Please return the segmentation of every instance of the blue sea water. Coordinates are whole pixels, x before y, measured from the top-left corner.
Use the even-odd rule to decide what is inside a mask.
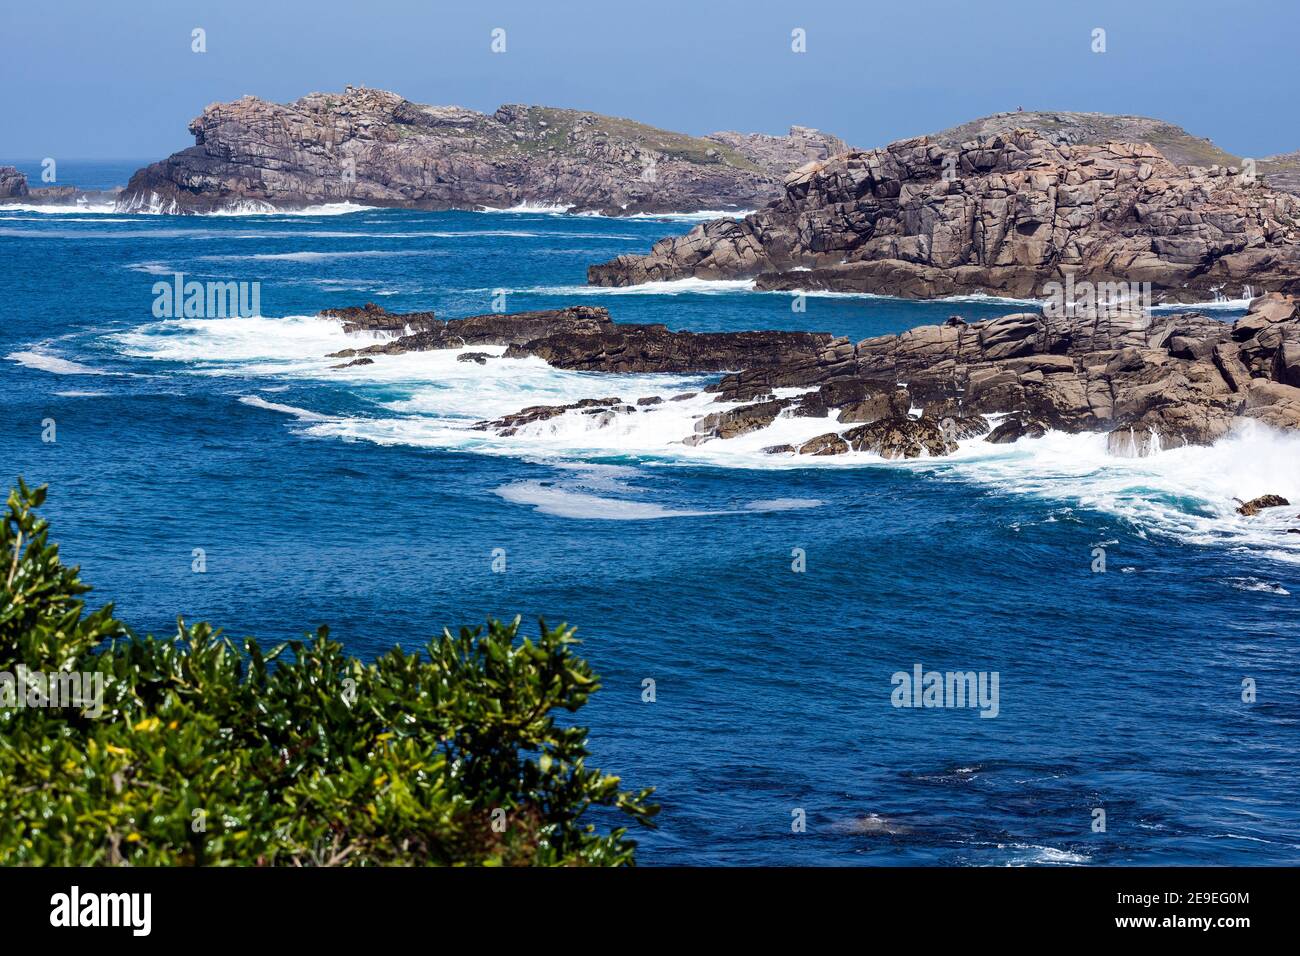
[[[620,291],[584,287],[586,266],[691,228],[683,219],[616,220],[535,212],[424,213],[359,209],[342,214],[178,217],[0,207],[0,472],[52,486],[47,510],[65,555],[137,631],[169,632],[178,613],[276,642],[329,623],[334,636],[363,657],[492,615],[574,623],[604,686],[582,713],[596,765],[658,793],[659,829],[640,833],[642,864],[1279,864],[1300,862],[1300,616],[1299,507],[1245,520],[1231,500],[1276,491],[1300,503],[1300,440],[1252,429],[1209,449],[1174,449],[1144,460],[1109,458],[1097,437],[1056,435],[1007,447],[970,441],[954,458],[901,463],[861,456],[810,463],[760,454],[780,437],[680,446],[706,395],[608,425],[572,416],[510,440],[472,430],[471,423],[533,404],[696,391],[710,376],[609,376],[553,370],[537,360],[466,363],[447,352],[379,358],[374,365],[338,371],[324,354],[371,341],[314,317],[318,309],[375,301],[394,311],[433,309],[444,318],[486,312],[501,289],[511,311],[583,303],[607,305],[616,319],[695,330],[818,329],[859,339],[960,315],[972,320],[1030,307],[990,299],[921,303],[857,296],[809,296],[801,313],[790,296],[698,281]],[[156,319],[154,285],[179,271],[191,279],[260,282],[259,318]],[[893,674],[927,670],[998,672],[998,712],[893,707]],[[94,186],[123,182],[118,169],[86,166]],[[193,549],[205,549],[207,573],[192,573]],[[506,573],[492,571],[496,548],[506,549]],[[1242,680],[1254,680],[1258,699],[1243,702]],[[1093,832],[1094,809],[1105,809],[1106,832]],[[41,440],[51,418],[58,440]]]

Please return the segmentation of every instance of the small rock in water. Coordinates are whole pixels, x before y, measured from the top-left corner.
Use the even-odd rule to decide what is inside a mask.
[[[997,425],[986,437],[984,441],[997,444],[1013,443],[1021,438],[1040,438],[1045,435],[1046,429],[1041,423],[1033,420],[1026,421],[1014,416],[1006,419]]]
[[[800,455],[815,455],[822,456],[844,454],[850,451],[849,443],[835,433],[827,433],[813,438],[803,444],[799,449]]]
[[[1267,494],[1240,504],[1237,510],[1239,514],[1246,516],[1252,516],[1264,509],[1290,505],[1289,501],[1281,496],[1273,494]]]
[[[475,362],[481,365],[486,364],[487,359],[491,357],[488,353],[476,352],[468,352],[458,355],[457,360],[461,362]]]

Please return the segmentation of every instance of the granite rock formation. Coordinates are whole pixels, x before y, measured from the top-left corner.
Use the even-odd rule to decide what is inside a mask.
[[[696,276],[706,278],[755,277],[759,289],[852,291],[929,298],[976,292],[1005,296],[1045,298],[1051,283],[1125,285],[1158,301],[1202,301],[1218,295],[1237,297],[1261,291],[1300,292],[1300,198],[1267,188],[1259,179],[1229,168],[1176,167],[1150,145],[1059,145],[1023,129],[953,148],[920,136],[871,151],[852,151],[801,168],[785,180],[785,196],[742,220],[722,219],[698,226],[684,236],[662,239],[645,256],[626,255],[588,269],[591,284],[619,286]]]
[[[345,201],[367,205],[429,209],[511,208],[521,204],[551,204],[610,214],[756,208],[779,195],[784,175],[811,156],[828,155],[838,141],[798,127],[787,137],[756,138],[727,133],[708,139],[665,131],[629,120],[573,110],[508,104],[490,115],[459,107],[419,105],[390,92],[348,86],[342,93],[313,93],[286,105],[248,96],[232,102],[211,104],[189,126],[195,145],[136,172],[119,204],[124,211],[200,212],[236,207],[299,207]]]
[[[767,427],[783,415],[827,420],[827,430],[799,446],[774,446],[774,452],[826,455],[865,450],[890,458],[951,453],[959,441],[983,435],[994,443],[1042,436],[1046,430],[1103,432],[1114,455],[1139,456],[1177,445],[1212,443],[1244,419],[1283,429],[1300,429],[1300,299],[1272,292],[1252,301],[1247,316],[1232,324],[1195,312],[1165,315],[1126,312],[1056,315],[1044,311],[1019,313],[969,324],[956,316],[945,323],[855,342],[822,333],[768,331],[711,333],[672,331],[663,326],[614,323],[606,309],[586,306],[441,321],[429,314],[391,315],[374,306],[321,313],[351,326],[393,332],[392,339],[330,357],[357,358],[428,349],[496,345],[509,357],[537,356],[558,367],[601,372],[725,373],[706,389],[723,408],[702,414],[682,441],[694,445],[731,438]],[[587,400],[579,413],[597,415],[655,414],[664,403],[658,395],[633,400]],[[521,425],[577,410],[577,406],[530,409],[481,426],[512,435]]]
[[[8,199],[21,199],[27,196],[29,190],[27,180],[25,175],[12,166],[0,166],[0,201]]]

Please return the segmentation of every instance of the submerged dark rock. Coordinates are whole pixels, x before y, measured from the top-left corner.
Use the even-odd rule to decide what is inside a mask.
[[[985,440],[990,443],[999,444],[1013,443],[1023,438],[1042,438],[1046,433],[1046,429],[1041,423],[1033,421],[1027,421],[1018,416],[1010,416],[1002,421],[990,431]]]

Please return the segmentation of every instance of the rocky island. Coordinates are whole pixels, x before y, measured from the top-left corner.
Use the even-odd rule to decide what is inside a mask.
[[[118,206],[122,211],[199,212],[236,208],[289,208],[347,201],[365,205],[426,209],[512,208],[521,205],[555,205],[612,215],[754,208],[780,195],[783,177],[794,168],[845,149],[841,140],[798,126],[786,137],[731,133],[694,137],[592,112],[507,104],[490,115],[458,107],[417,104],[391,92],[349,86],[341,93],[312,93],[286,105],[251,97],[210,105],[189,126],[195,145],[134,173]]]
[[[115,200],[120,190],[98,191],[83,190],[71,185],[56,185],[30,188],[26,175],[13,166],[0,166],[0,204],[72,205],[88,202],[111,203]]]
[[[353,364],[407,351],[504,345],[504,358],[538,357],[559,368],[606,372],[723,372],[707,389],[718,410],[701,412],[681,441],[692,446],[764,429],[782,415],[825,421],[820,431],[800,444],[770,447],[773,454],[834,455],[863,450],[888,458],[946,455],[963,439],[982,436],[995,443],[1042,436],[1047,430],[1105,432],[1112,454],[1137,457],[1176,445],[1213,443],[1243,419],[1283,429],[1300,429],[1300,299],[1272,292],[1251,302],[1248,315],[1232,324],[1195,312],[1164,315],[1120,311],[1056,316],[1046,311],[1018,313],[970,324],[955,315],[944,324],[854,342],[825,333],[765,331],[701,333],[668,330],[664,325],[614,323],[606,309],[591,306],[440,321],[430,313],[395,315],[373,305],[321,313],[354,331],[388,332],[392,339],[333,355]],[[663,396],[593,399],[570,405],[533,407],[478,426],[507,436],[534,422],[566,414],[613,416],[655,414]]]
[[[1300,198],[1268,187],[1261,177],[1234,167],[1176,165],[1150,144],[1113,142],[1100,145],[1059,143],[1027,128],[954,146],[948,140],[917,137],[865,152],[854,150],[805,165],[786,179],[784,196],[744,219],[719,219],[696,227],[685,236],[660,239],[647,255],[625,255],[588,269],[591,284],[618,286],[685,278],[754,278],[759,289],[828,290],[930,298],[966,293],[1042,298],[1052,282],[1148,284],[1154,301],[1190,302],[1300,290]]]

